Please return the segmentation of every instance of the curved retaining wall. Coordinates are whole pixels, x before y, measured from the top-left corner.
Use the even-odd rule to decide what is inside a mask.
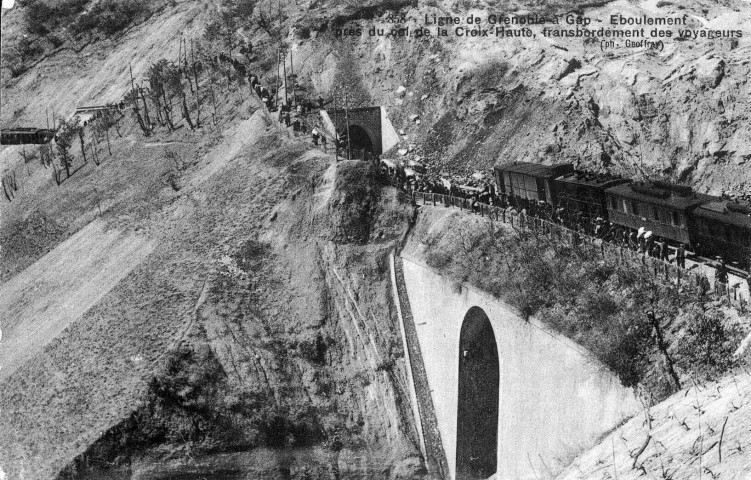
[[[449,478],[455,478],[459,344],[461,324],[468,310],[474,306],[482,308],[491,321],[498,348],[500,366],[498,448],[498,479],[520,480],[552,478],[571,462],[575,456],[594,445],[599,437],[642,409],[633,390],[623,387],[615,375],[574,342],[549,330],[536,320],[526,322],[509,306],[478,289],[451,281],[406,255],[396,259],[397,280],[402,274],[410,311],[410,318],[404,317],[408,341],[410,328],[414,328],[414,343],[419,344],[420,356],[411,355],[412,369],[418,398],[428,390],[447,463]],[[426,387],[414,373],[417,369],[424,369]],[[421,412],[424,432],[431,427]]]

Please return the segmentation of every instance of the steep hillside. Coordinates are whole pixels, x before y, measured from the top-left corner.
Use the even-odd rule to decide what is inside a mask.
[[[489,170],[495,163],[512,160],[543,161],[573,161],[591,169],[604,169],[632,176],[666,177],[718,194],[722,190],[747,193],[750,177],[751,133],[748,128],[751,62],[751,7],[747,1],[727,4],[616,1],[600,7],[579,10],[592,24],[589,29],[609,27],[610,15],[619,14],[635,18],[645,15],[655,18],[686,17],[686,29],[734,29],[739,38],[666,39],[662,50],[621,47],[601,50],[600,42],[542,36],[543,25],[529,28],[537,37],[516,39],[447,36],[439,38],[331,37],[326,34],[295,43],[304,79],[309,69],[312,86],[327,92],[338,82],[366,91],[369,101],[387,105],[398,129],[404,130],[404,145],[416,144],[416,154],[438,171],[467,175],[476,170]],[[440,2],[403,11],[412,29],[425,25],[425,15],[456,15],[464,28],[468,14],[483,17],[542,11],[530,6],[516,10],[493,4],[465,10]],[[392,28],[384,17],[359,19],[359,25]],[[340,64],[351,65],[343,79],[336,75]]]
[[[676,480],[705,478],[746,479],[751,471],[751,458],[748,454],[751,399],[751,382],[746,372],[739,372],[721,381],[704,385],[695,385],[678,393],[663,403],[648,409],[605,437],[599,446],[575,460],[567,470],[556,478],[560,480],[605,479],[670,478]]]
[[[393,479],[419,469],[409,408],[404,403],[405,380],[387,280],[387,255],[407,225],[412,212],[392,188],[381,189],[371,167],[361,162],[330,163],[333,158],[278,139],[260,111],[235,126],[200,162],[181,173],[186,185],[178,192],[164,183],[148,198],[127,206],[127,212],[110,210],[102,216],[110,229],[133,231],[150,238],[155,247],[138,266],[37,354],[4,379],[0,402],[3,412],[0,463],[11,478],[52,478],[76,456],[90,450],[76,466],[119,465],[127,472],[146,470],[176,451],[187,451],[193,458],[268,447],[269,470],[296,468],[297,456],[309,467],[314,460],[323,469],[336,467],[367,476],[370,471]],[[73,295],[58,289],[58,296]],[[84,180],[73,176],[68,183]],[[217,468],[208,460],[205,468]]]
[[[352,104],[386,104],[397,128],[404,131],[404,144],[417,144],[416,154],[438,170],[463,174],[509,159],[541,161],[572,160],[590,168],[605,169],[634,176],[664,176],[712,192],[746,192],[749,180],[748,160],[751,155],[747,77],[751,71],[751,7],[748,2],[630,2],[622,0],[584,8],[563,1],[540,6],[499,2],[478,3],[470,9],[447,1],[416,6],[408,2],[372,2],[356,6],[344,3],[296,2],[276,12],[263,2],[258,3],[252,16],[237,25],[242,36],[254,45],[255,58],[250,66],[274,77],[276,46],[281,39],[289,47],[288,60],[293,61],[300,97],[332,99],[335,87],[346,87]],[[218,15],[215,4],[186,2],[158,9],[146,23],[131,28],[110,39],[89,44],[79,52],[61,50],[17,78],[4,79],[9,89],[3,100],[2,124],[41,124],[48,108],[66,117],[76,105],[120,100],[128,88],[130,63],[137,80],[156,58],[177,58],[181,38],[199,38],[207,22]],[[685,25],[674,27],[660,49],[628,47],[607,48],[594,41],[546,36],[541,32],[551,24],[530,26],[535,38],[461,37],[370,37],[366,31],[372,27],[391,29],[393,17],[411,19],[398,26],[423,27],[430,16],[456,15],[464,28],[468,14],[482,17],[487,24],[490,15],[558,14],[575,7],[591,28],[625,29],[609,24],[611,15],[685,19]],[[733,38],[678,38],[678,30],[733,32]],[[344,26],[357,27],[366,32],[360,36],[338,35]],[[18,19],[14,24],[6,13],[3,22],[18,29]]]

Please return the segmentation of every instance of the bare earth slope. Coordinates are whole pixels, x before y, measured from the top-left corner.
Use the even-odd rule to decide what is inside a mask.
[[[103,231],[102,223],[94,221],[26,270],[0,286],[0,311],[4,312],[3,325],[3,344],[0,353],[0,380],[11,375],[19,366],[32,357],[48,342],[53,339],[66,327],[97,302],[116,284],[145,258],[154,248],[146,238],[137,236],[125,237],[114,231]]]
[[[602,439],[600,445],[575,460],[567,470],[556,478],[560,480],[603,479],[671,478],[676,480],[706,478],[747,480],[751,471],[751,458],[748,453],[751,423],[751,381],[747,372],[739,372],[719,382],[689,388],[676,394],[669,399],[637,416]]]
[[[267,130],[266,117],[260,112],[228,129],[228,134],[202,160],[183,173],[185,187],[178,193],[164,183],[153,198],[104,215],[111,226],[120,225],[148,239],[130,260],[147,257],[96,303],[78,316],[39,353],[2,380],[0,429],[7,433],[0,441],[0,464],[11,478],[52,478],[108,430],[139,411],[139,405],[155,405],[153,379],[184,348],[197,351],[209,346],[221,375],[210,378],[221,383],[221,404],[212,406],[217,416],[227,415],[234,424],[249,423],[243,434],[228,436],[222,422],[208,432],[199,421],[175,439],[154,434],[127,446],[126,469],[136,468],[141,449],[146,447],[190,445],[194,453],[297,445],[309,465],[308,447],[328,445],[335,437],[345,470],[349,458],[366,448],[368,463],[353,459],[355,471],[392,477],[419,465],[408,407],[402,403],[405,381],[387,281],[387,255],[412,215],[393,189],[379,190],[368,165],[354,161],[332,166],[332,158],[277,139],[275,129]],[[236,410],[235,402],[250,395],[272,410]],[[289,419],[288,434],[279,440],[269,437],[275,417]],[[16,314],[35,325],[52,319],[53,310],[33,316],[19,305]],[[175,417],[149,409],[151,421],[166,427]],[[105,249],[111,253],[124,247],[124,236]],[[294,453],[277,461],[294,466]],[[319,459],[327,469],[330,461],[327,453]],[[63,255],[64,243],[49,255]],[[97,227],[82,229],[80,236]]]

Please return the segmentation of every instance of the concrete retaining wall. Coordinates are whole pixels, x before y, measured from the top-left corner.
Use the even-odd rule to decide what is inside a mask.
[[[554,333],[535,320],[526,323],[510,306],[475,288],[455,283],[407,256],[403,260],[403,274],[440,434],[451,478],[455,477],[459,343],[461,324],[468,310],[474,306],[482,308],[490,319],[498,347],[500,363],[498,453],[498,479],[520,480],[552,478],[584,450],[594,445],[600,436],[640,410],[641,406],[631,389],[623,387],[617,378],[585,350],[570,340]]]

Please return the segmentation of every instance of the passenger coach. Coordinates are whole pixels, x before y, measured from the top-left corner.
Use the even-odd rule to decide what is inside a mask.
[[[693,209],[706,202],[716,198],[706,195],[695,193],[689,188],[657,182],[651,183],[631,183],[619,185],[606,189],[607,207],[610,221],[617,224],[636,230],[643,227],[656,235],[676,243],[691,244],[691,237],[689,233],[689,218]]]
[[[751,268],[751,205],[747,202],[742,203],[721,199],[716,199],[698,207],[693,214],[693,224],[691,228],[692,242],[700,255],[709,256],[721,255],[725,260],[744,269]]]
[[[26,128],[14,128],[10,129],[4,129],[0,130],[0,144],[5,145],[36,144],[45,144],[51,141],[55,136],[55,131],[48,129]]]

